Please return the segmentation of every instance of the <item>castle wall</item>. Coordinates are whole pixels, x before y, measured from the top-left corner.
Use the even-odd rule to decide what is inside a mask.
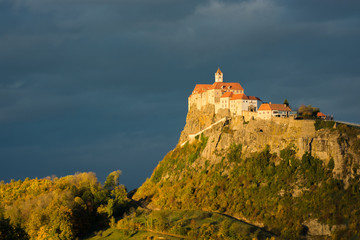
[[[206,91],[208,92],[208,103],[211,104],[215,104],[215,93],[216,95],[215,89],[210,90]]]
[[[215,113],[216,115],[221,108],[221,104],[220,99],[218,103],[217,101],[215,104]]]
[[[243,104],[241,99],[237,99],[239,100],[231,100],[231,106],[232,104],[231,112],[234,114],[232,115],[238,116],[242,115],[243,108]]]
[[[258,117],[258,112],[244,111],[242,112],[242,116],[243,116],[245,121],[247,122],[251,120],[259,118]]]
[[[258,111],[258,118],[261,119],[267,120],[271,119],[272,116],[271,111],[272,110],[268,110],[264,111],[266,110],[260,110],[262,111]]]
[[[224,94],[224,92],[220,90],[216,89],[212,89],[202,93],[197,94],[193,94],[189,99],[190,108],[193,104],[199,110],[204,106],[210,104],[215,106],[215,114],[221,109],[229,109],[233,116],[242,116],[244,111],[249,111],[249,107],[252,106],[256,111],[258,108],[258,100],[253,100],[239,99],[231,100],[230,97],[222,97],[224,98],[218,97]],[[231,90],[230,90],[232,92],[236,92]]]

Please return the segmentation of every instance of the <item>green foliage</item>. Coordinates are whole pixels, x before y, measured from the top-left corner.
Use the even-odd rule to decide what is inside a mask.
[[[333,129],[333,128],[335,124],[335,122],[333,121],[327,121],[320,119],[316,119],[314,124],[315,128],[315,130],[326,129]]]
[[[112,190],[116,188],[119,184],[119,178],[121,174],[121,171],[119,170],[113,172],[108,175],[104,184],[104,188],[108,190]]]
[[[352,150],[356,153],[354,154],[360,155],[360,139],[356,139],[352,145],[351,146]]]
[[[162,176],[165,169],[164,165],[160,163],[156,169],[155,168],[154,174],[153,174],[151,179],[154,183],[158,183],[161,179]]]
[[[169,153],[165,156],[164,161],[160,162],[156,168],[150,180],[154,183],[159,183],[163,176],[170,172],[173,175],[182,172],[186,165],[194,163],[199,157],[201,153],[206,146],[208,139],[209,138],[202,134],[190,144],[186,143],[183,147],[179,147]]]
[[[283,103],[284,104],[287,106],[289,106],[289,103],[287,99],[285,99]]]
[[[7,219],[2,216],[0,216],[0,239],[3,240],[9,240],[20,239],[25,240],[29,239],[29,236],[25,231],[20,225],[15,225],[15,226],[11,224],[9,219]]]
[[[344,136],[348,137],[349,138],[353,138],[358,137],[356,136],[360,134],[360,129],[355,127],[353,127],[349,125],[343,124],[339,124],[337,127],[338,132]]]
[[[302,117],[305,118],[316,118],[317,113],[321,110],[320,109],[315,107],[310,106],[312,105],[304,106],[306,105],[301,105],[298,110],[298,114]]]
[[[300,171],[303,175],[303,179],[305,180],[306,184],[307,187],[311,187],[313,184],[317,184],[318,183],[326,177],[326,171],[323,166],[323,162],[318,158],[312,156],[310,153],[306,152],[302,157],[301,162]]]
[[[136,229],[136,231],[155,231],[160,233],[187,238],[196,239],[250,239],[254,237],[258,239],[263,239],[270,238],[272,235],[261,230],[256,227],[249,225],[235,219],[217,213],[205,212],[198,210],[173,210],[147,211],[143,210],[140,215],[131,215],[117,222],[117,229]]]
[[[295,158],[296,153],[296,149],[295,145],[292,144],[292,145],[287,146],[286,148],[281,150],[280,153],[281,160],[282,159],[286,161],[287,160],[294,160]]]
[[[239,162],[241,157],[242,149],[242,145],[240,144],[232,144],[229,149],[229,153],[227,154],[227,158],[229,161],[230,162]]]
[[[335,166],[334,159],[331,157],[328,163],[328,166],[327,166],[329,170],[333,171],[331,170],[333,170]]]
[[[0,202],[4,207],[3,215],[6,219],[1,221],[8,230],[12,231],[7,222],[7,220],[20,235],[22,229],[24,229],[27,235],[32,239],[72,239],[87,234],[92,231],[108,225],[111,218],[119,216],[127,207],[129,201],[126,196],[126,190],[124,186],[118,184],[115,172],[114,171],[111,183],[111,188],[104,188],[98,181],[94,173],[79,173],[61,178],[30,179],[16,181],[6,184],[0,184]],[[26,239],[26,234],[24,237],[18,239]]]
[[[171,235],[158,233],[159,232],[140,230],[136,230],[122,229],[110,228],[105,231],[99,231],[97,235],[89,238],[85,238],[85,239],[92,240],[153,240],[157,239],[176,240],[182,240],[185,238],[181,237],[176,237]]]
[[[202,209],[214,212],[225,212],[230,215],[242,217],[252,221],[263,222],[269,230],[285,239],[299,239],[307,231],[302,224],[309,219],[317,219],[322,223],[331,225],[339,225],[344,224],[346,228],[345,234],[359,237],[360,218],[353,217],[353,215],[360,215],[360,196],[360,176],[356,176],[349,181],[349,187],[344,190],[344,183],[331,177],[335,161],[331,158],[327,165],[318,158],[306,153],[299,159],[296,155],[297,150],[293,144],[280,151],[279,157],[271,153],[268,146],[262,151],[246,157],[241,155],[241,145],[232,144],[221,162],[215,163],[205,162],[196,166],[186,159],[195,151],[199,151],[197,147],[200,141],[193,144],[189,144],[180,149],[176,149],[164,158],[160,164],[164,167],[164,174],[168,177],[160,179],[157,183],[147,181],[138,191],[137,198],[151,198],[154,205],[164,209],[181,210]],[[211,229],[218,233],[217,237],[226,235],[228,239],[242,239],[235,234],[242,232],[243,236],[250,233],[241,231],[227,222],[214,224],[210,221],[201,228],[199,222],[192,219],[186,227],[188,236],[195,238],[206,238],[202,234]],[[172,229],[172,220],[167,229]],[[176,170],[181,166],[181,171]],[[348,131],[345,127],[342,131]]]

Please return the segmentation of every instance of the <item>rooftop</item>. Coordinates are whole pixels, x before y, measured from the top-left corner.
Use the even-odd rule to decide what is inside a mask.
[[[285,105],[286,104],[277,104],[266,103],[262,104],[259,108],[258,111],[270,110],[287,111],[292,111],[290,107]]]

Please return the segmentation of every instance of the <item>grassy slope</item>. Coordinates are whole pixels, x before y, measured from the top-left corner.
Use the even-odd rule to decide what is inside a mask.
[[[88,238],[85,239],[90,240],[105,240],[103,239],[110,240],[120,240],[118,239],[126,240],[134,240],[153,239],[158,239],[179,240],[184,238],[179,238],[162,234],[145,231],[138,231],[133,234],[129,235],[128,235],[126,231],[114,228],[110,228],[105,231],[99,233],[95,236]]]
[[[261,239],[271,238],[273,235],[254,226],[225,215],[197,210],[161,210],[159,211],[139,210],[131,215],[119,221],[114,227],[99,233],[95,236],[89,239],[93,240],[100,239],[146,239],[146,237],[163,237],[166,239],[254,239],[252,238]]]

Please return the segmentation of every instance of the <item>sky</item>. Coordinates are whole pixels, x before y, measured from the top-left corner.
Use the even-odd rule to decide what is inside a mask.
[[[326,114],[333,114],[336,120],[360,123],[359,94],[360,82],[360,0],[251,0],[241,1],[197,0],[0,0],[0,179],[5,180],[52,176],[64,176],[78,172],[91,171],[96,173],[100,181],[104,181],[109,173],[118,169],[123,170],[119,181],[130,190],[139,186],[150,176],[153,170],[166,153],[175,147],[185,123],[187,110],[187,99],[197,83],[213,83],[216,70],[219,66],[224,74],[224,82],[239,82],[245,90],[245,94],[258,96],[264,101],[282,103],[286,97],[294,109],[303,104],[318,107]]]

